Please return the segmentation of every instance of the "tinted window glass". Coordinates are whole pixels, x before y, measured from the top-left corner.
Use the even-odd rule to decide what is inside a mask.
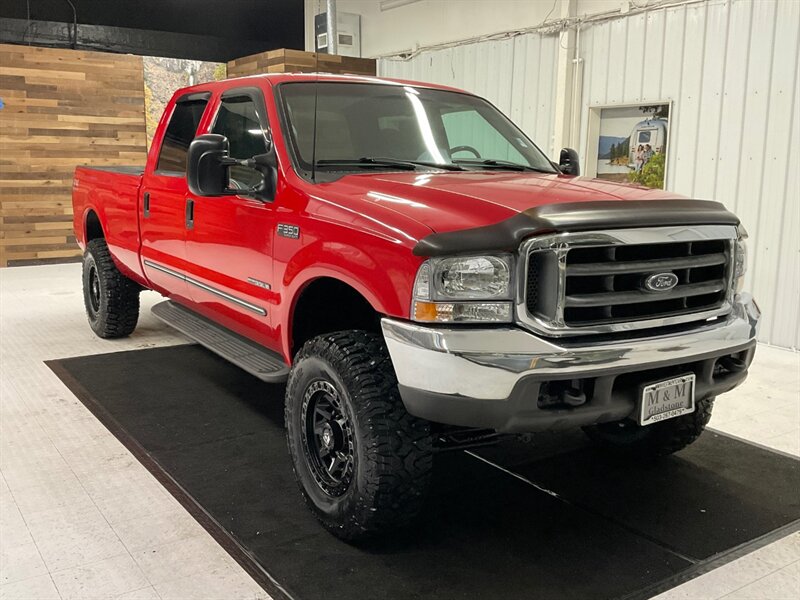
[[[238,159],[248,159],[267,152],[266,138],[257,115],[255,102],[251,97],[244,96],[223,99],[212,132],[224,135],[229,141],[229,156]],[[248,188],[258,185],[261,181],[262,176],[255,170],[236,165],[230,168],[231,183],[233,187]]]
[[[189,101],[179,102],[176,106],[169,122],[161,148],[157,165],[157,171],[180,175],[185,173],[187,153],[189,145],[194,138],[198,126],[207,103],[207,99],[198,99]]]
[[[214,133],[222,134],[227,137],[230,145],[230,157],[240,159],[248,159],[267,152],[264,134],[257,115],[254,100],[248,97],[223,98],[213,130]]]
[[[477,158],[482,156],[497,159],[507,160],[523,164],[529,164],[526,158],[513,146],[511,141],[505,137],[494,127],[475,109],[448,112],[442,115],[442,120],[449,144],[450,154],[453,159],[462,158]],[[519,136],[515,141],[524,147],[526,142]]]
[[[469,94],[397,85],[342,83],[327,82],[315,83],[298,82],[280,85],[280,89],[289,140],[299,167],[310,173],[312,160],[317,161],[316,170],[344,171],[348,165],[334,164],[366,158],[380,158],[439,164],[464,164],[472,168],[483,168],[479,161],[509,161],[548,172],[554,172],[552,165],[530,140],[501,113],[487,102]]]

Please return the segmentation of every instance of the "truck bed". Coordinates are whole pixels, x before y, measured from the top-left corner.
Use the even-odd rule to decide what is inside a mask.
[[[75,238],[83,250],[95,230],[89,225],[94,222],[104,225],[104,237],[118,267],[127,276],[142,284],[145,280],[138,256],[140,242],[138,213],[139,209],[139,194],[145,168],[141,166],[113,166],[91,167],[80,166],[76,168],[73,180],[73,190],[72,197]]]
[[[78,168],[89,170],[101,171],[125,175],[143,176],[145,168],[142,166],[120,166],[92,167],[86,166]]]

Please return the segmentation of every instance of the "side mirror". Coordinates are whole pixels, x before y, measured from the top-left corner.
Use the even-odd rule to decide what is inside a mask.
[[[218,196],[228,194],[229,178],[228,165],[229,143],[225,136],[217,134],[206,134],[197,137],[190,143],[187,155],[187,185],[192,194],[199,196]]]
[[[277,184],[277,159],[273,144],[269,144],[267,153],[254,156],[252,159],[245,161],[246,165],[256,170],[262,174],[263,178],[263,182],[255,191],[259,199],[266,201],[271,201],[275,199]]]
[[[205,134],[197,137],[190,143],[187,155],[187,184],[191,193],[197,196],[210,196],[239,195],[251,197],[264,201],[272,201],[275,197],[277,182],[277,161],[274,146],[270,145],[267,153],[243,160],[229,158],[229,142],[225,136],[218,134]],[[257,172],[261,182],[249,189],[232,187],[230,167],[241,167]]]
[[[576,176],[580,175],[580,171],[579,158],[577,152],[571,148],[563,148],[560,153],[559,163],[558,167],[563,174],[568,175]]]

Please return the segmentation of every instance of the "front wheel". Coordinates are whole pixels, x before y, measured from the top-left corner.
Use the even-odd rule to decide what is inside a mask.
[[[705,429],[711,417],[714,398],[698,400],[694,412],[647,426],[640,426],[629,420],[599,424],[583,429],[590,439],[603,448],[619,453],[642,458],[665,456],[681,450],[696,441]]]
[[[417,515],[423,503],[429,483],[432,466],[432,441],[429,422],[408,415],[399,396],[395,374],[386,348],[379,336],[364,331],[344,331],[320,336],[306,343],[296,357],[287,385],[285,412],[288,444],[296,479],[308,506],[326,528],[342,539],[352,541],[380,534],[404,526]]]

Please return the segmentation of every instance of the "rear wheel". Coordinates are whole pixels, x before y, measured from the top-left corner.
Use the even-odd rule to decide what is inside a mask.
[[[139,314],[139,296],[141,288],[138,284],[124,276],[116,267],[104,239],[95,239],[88,242],[83,261],[83,291],[86,313],[92,330],[101,338],[117,338],[129,336],[136,327]]]
[[[288,444],[296,479],[308,506],[326,528],[342,539],[351,541],[383,533],[403,526],[413,519],[421,508],[429,484],[432,465],[432,443],[429,422],[408,415],[399,396],[393,368],[385,346],[379,336],[361,331],[345,331],[320,336],[306,343],[296,357],[287,386],[285,412]]]
[[[711,417],[714,397],[698,401],[694,412],[647,426],[641,426],[629,420],[600,424],[584,428],[588,437],[600,446],[615,452],[638,457],[665,456],[676,452],[695,442],[703,432]]]

